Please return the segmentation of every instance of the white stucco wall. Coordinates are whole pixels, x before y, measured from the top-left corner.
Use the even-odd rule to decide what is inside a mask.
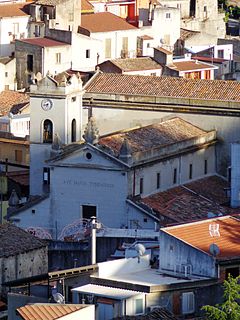
[[[71,68],[71,63],[72,57],[71,59],[72,54],[72,50],[71,46],[65,45],[67,46],[51,47],[45,47],[43,60],[44,64],[43,70],[44,72],[43,76],[45,76],[49,70],[51,74],[56,74],[63,71],[67,70]],[[61,56],[60,60],[61,61],[57,62],[56,54],[60,54]]]

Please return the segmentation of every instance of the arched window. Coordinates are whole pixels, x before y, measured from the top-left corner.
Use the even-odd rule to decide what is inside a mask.
[[[53,141],[53,126],[52,121],[47,119],[47,120],[44,121],[43,126],[43,143],[52,143]]]
[[[76,120],[74,119],[72,120],[71,129],[71,140],[72,142],[76,142]]]

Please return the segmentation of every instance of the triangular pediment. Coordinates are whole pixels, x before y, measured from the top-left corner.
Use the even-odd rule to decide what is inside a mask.
[[[38,87],[40,88],[44,87],[48,87],[49,89],[49,87],[56,88],[58,84],[57,81],[56,81],[52,78],[49,76],[44,77],[42,80],[41,79],[38,83]]]
[[[81,146],[70,152],[64,151],[62,155],[54,159],[50,160],[51,165],[62,166],[79,167],[88,168],[86,167],[93,168],[111,168],[116,169],[125,166],[123,163],[113,156],[99,150],[95,147],[91,147],[90,145],[86,144]]]

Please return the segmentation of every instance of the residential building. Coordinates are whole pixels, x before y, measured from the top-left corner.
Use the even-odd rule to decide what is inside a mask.
[[[12,57],[4,57],[0,58],[0,76],[1,80],[0,87],[0,92],[4,91],[5,90],[15,90],[16,88],[16,60]]]
[[[1,252],[0,256],[1,264],[1,271],[0,290],[2,295],[6,295],[6,287],[2,286],[3,283],[9,281],[24,278],[30,276],[38,275],[47,272],[48,268],[47,243],[37,238],[25,231],[11,224],[6,223],[0,226],[1,242]]]
[[[28,25],[29,19],[28,8],[28,4],[25,2],[19,2],[15,3],[1,3],[0,6],[0,57],[12,56],[14,52],[14,43],[16,39],[20,39],[27,38],[28,34]]]
[[[137,42],[137,37],[139,33],[138,29],[125,21],[121,18],[109,12],[98,12],[100,13],[82,15],[81,26],[79,29],[79,33],[86,35],[92,38],[95,38],[102,41],[102,45],[98,49],[98,53],[99,57],[98,64],[108,59],[125,58],[132,58],[136,56]]]
[[[99,69],[104,72],[113,73],[129,74],[134,75],[145,75],[149,76],[152,75],[157,76],[161,76],[162,72],[162,66],[155,61],[155,60],[150,57],[141,57],[137,58],[130,58],[120,59],[108,60],[98,65]]]
[[[18,88],[28,88],[31,83],[35,81],[35,74],[40,73],[40,75],[45,76],[49,72],[52,74],[56,74],[63,71],[67,70],[71,68],[72,54],[72,49],[70,44],[59,41],[54,40],[47,38],[30,38],[32,39],[17,40],[15,44],[16,70],[17,84]]]

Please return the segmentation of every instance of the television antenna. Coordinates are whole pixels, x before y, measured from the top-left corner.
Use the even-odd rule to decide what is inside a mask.
[[[65,299],[63,295],[62,294],[57,292],[58,293],[53,294],[53,298],[55,301],[56,302],[59,304],[64,304],[65,303]]]

